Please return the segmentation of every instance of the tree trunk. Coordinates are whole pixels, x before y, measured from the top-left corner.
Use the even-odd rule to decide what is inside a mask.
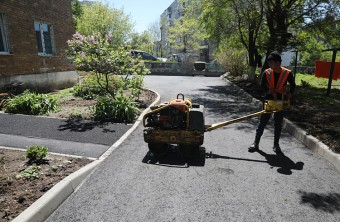
[[[269,68],[268,62],[267,59],[270,53],[272,52],[270,48],[268,46],[265,58],[265,60],[262,67],[259,75],[256,82],[259,86],[261,83],[262,76],[265,70]]]
[[[256,70],[256,66],[249,66],[248,69],[248,81],[253,82],[254,82],[256,81],[256,77],[255,79],[256,75],[255,74]]]
[[[257,65],[256,54],[256,49],[254,37],[254,31],[255,31],[254,27],[250,24],[248,34],[248,52],[249,60],[248,77],[248,81],[254,82],[255,80],[255,73]]]

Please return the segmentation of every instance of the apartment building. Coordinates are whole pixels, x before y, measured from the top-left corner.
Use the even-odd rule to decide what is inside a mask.
[[[72,38],[74,33],[71,4],[71,0],[59,0],[55,1],[47,0],[14,0],[2,0],[0,4],[0,89],[2,90],[5,83],[17,81],[24,83],[24,88],[29,88],[43,91],[50,90],[72,86],[77,80],[77,74],[74,67],[67,59],[65,52],[67,48],[67,40]]]
[[[183,9],[187,6],[184,4],[190,4],[190,0],[188,3],[183,3],[182,4],[180,0],[174,0],[174,2],[162,13],[160,17],[161,23],[161,38],[157,54],[161,54],[158,52],[161,50],[162,57],[167,57],[172,55],[173,54],[182,54],[182,57],[189,57],[185,55],[184,56],[182,51],[181,50],[177,50],[171,47],[171,43],[170,45],[168,38],[169,36],[169,32],[168,28],[175,25],[175,20],[180,20],[184,15],[184,13]],[[190,53],[197,55],[198,58],[199,56],[199,60],[205,61],[209,61],[211,57],[210,52],[211,54],[211,47],[208,42],[209,41],[205,40],[200,43],[201,45],[201,49]]]

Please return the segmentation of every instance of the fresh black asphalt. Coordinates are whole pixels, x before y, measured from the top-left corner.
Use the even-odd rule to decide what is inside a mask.
[[[48,147],[49,151],[59,153],[97,158],[119,139],[132,125],[128,124],[98,123],[98,122],[75,119],[72,120],[55,118],[31,116],[25,115],[15,115],[0,113],[0,145],[3,146],[19,148],[27,148],[27,146],[36,145],[43,145]]]
[[[301,222],[320,221],[340,221],[340,179],[339,172],[325,160],[314,154],[302,144],[284,131],[281,139],[281,145],[284,155],[280,156],[275,155],[272,150],[273,138],[273,122],[268,125],[261,141],[259,152],[250,153],[246,150],[253,141],[258,119],[254,119],[227,126],[205,134],[204,146],[209,154],[203,167],[186,165],[176,146],[171,147],[170,152],[161,159],[156,159],[151,155],[143,138],[144,127],[140,124],[116,150],[109,155],[83,183],[47,220],[52,222],[79,221],[195,221],[210,222],[230,221],[265,222],[297,221]],[[206,124],[211,124],[258,111],[234,86],[218,78],[158,76],[145,76],[145,86],[160,93],[162,103],[173,98],[180,92],[194,102],[205,106],[205,116]]]

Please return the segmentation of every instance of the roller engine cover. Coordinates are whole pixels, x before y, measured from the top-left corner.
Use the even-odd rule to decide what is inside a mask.
[[[185,129],[186,125],[186,120],[185,122],[186,117],[185,112],[179,109],[174,106],[170,106],[166,108],[157,113],[153,114],[149,119],[148,117],[148,126],[151,127],[165,129]]]

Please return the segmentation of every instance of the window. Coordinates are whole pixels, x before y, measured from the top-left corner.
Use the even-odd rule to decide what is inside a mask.
[[[5,23],[3,14],[0,14],[0,54],[7,53],[9,53],[8,46],[7,38],[6,34]]]
[[[53,53],[53,49],[52,30],[52,26],[48,24],[39,22],[35,22],[34,25],[35,30],[36,34],[37,43],[38,49],[38,54],[41,55],[52,55]]]

